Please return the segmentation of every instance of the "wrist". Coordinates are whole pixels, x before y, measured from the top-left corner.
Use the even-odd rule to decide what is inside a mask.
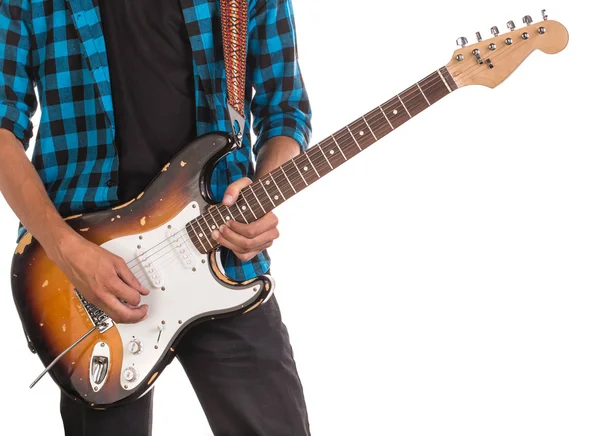
[[[40,243],[46,252],[49,259],[58,264],[64,260],[68,253],[73,252],[73,247],[80,243],[81,243],[82,237],[62,222],[63,225],[57,226],[43,236],[41,240],[39,238]]]
[[[262,146],[257,156],[256,177],[259,178],[270,172],[301,153],[300,145],[292,138],[285,136],[278,136],[270,139]]]

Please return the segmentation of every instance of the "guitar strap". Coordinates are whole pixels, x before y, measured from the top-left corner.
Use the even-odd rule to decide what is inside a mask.
[[[226,72],[227,99],[228,113],[232,128],[232,132],[238,146],[241,147],[245,123],[244,109],[245,105],[245,88],[247,27],[248,21],[247,0],[220,0],[221,14],[221,22],[225,68]]]

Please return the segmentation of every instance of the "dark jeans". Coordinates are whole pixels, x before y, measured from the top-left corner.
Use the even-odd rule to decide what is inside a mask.
[[[274,296],[264,305],[247,314],[199,324],[187,333],[176,348],[176,353],[198,397],[213,432],[217,436],[306,436],[310,434],[302,386],[298,376],[286,327],[282,322],[278,304]],[[153,389],[142,398],[122,406],[102,411],[90,409],[62,395],[60,405],[66,436],[151,436]],[[191,435],[195,432],[191,429],[184,434]]]

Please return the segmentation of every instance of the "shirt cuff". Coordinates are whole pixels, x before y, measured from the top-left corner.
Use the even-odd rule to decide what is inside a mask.
[[[32,136],[32,124],[28,116],[13,106],[4,104],[0,104],[0,128],[3,128],[12,132],[15,136],[23,145],[26,150],[29,145],[29,141]]]
[[[306,151],[309,144],[311,133],[309,128],[303,121],[288,115],[278,116],[279,117],[269,119],[269,127],[259,134],[253,148],[255,155],[257,155],[261,147],[271,138],[279,136],[285,136],[294,139],[299,145],[302,152]]]

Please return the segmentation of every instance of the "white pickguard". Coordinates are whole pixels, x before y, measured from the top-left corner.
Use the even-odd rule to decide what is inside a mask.
[[[120,373],[122,387],[127,390],[133,389],[147,377],[177,333],[191,318],[238,309],[251,304],[260,288],[260,284],[248,289],[231,289],[216,281],[210,270],[208,255],[204,255],[198,252],[190,241],[185,228],[186,223],[199,216],[201,211],[197,203],[193,202],[183,209],[177,217],[160,227],[147,232],[111,240],[101,246],[128,261],[132,259],[145,259],[145,270],[139,265],[131,269],[144,285],[150,290],[150,294],[142,298],[142,303],[149,305],[148,318],[136,324],[115,324],[123,341],[123,361]],[[143,350],[137,354],[133,354],[129,348],[132,340],[139,340]],[[137,374],[136,380],[131,380],[131,367]],[[163,242],[169,238],[176,241],[168,245]],[[178,246],[183,241],[188,241],[182,246]],[[126,380],[125,375],[126,371],[130,380]],[[144,257],[139,258],[140,253],[145,253]]]

